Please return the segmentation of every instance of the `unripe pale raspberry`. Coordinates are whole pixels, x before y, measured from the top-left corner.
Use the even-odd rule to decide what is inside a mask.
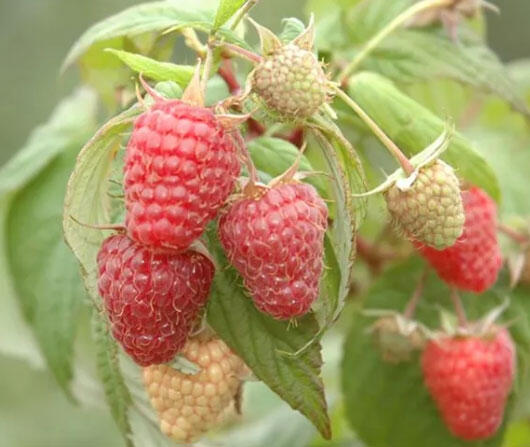
[[[113,335],[137,364],[144,366],[170,361],[184,345],[194,322],[207,300],[214,273],[214,267],[211,261],[202,254],[192,251],[178,253],[143,246],[123,235],[116,235],[108,238],[103,242],[97,258],[99,273],[98,285],[111,325]]]
[[[497,212],[495,203],[483,190],[475,187],[462,193],[465,215],[465,223],[463,233],[453,246],[439,250],[418,243],[414,243],[420,252],[428,261],[442,279],[448,283],[464,290],[480,293],[488,289],[495,283],[502,264],[502,257],[497,237]]]
[[[435,162],[420,169],[412,184],[404,184],[400,181],[394,184],[385,194],[388,209],[399,228],[408,236],[416,240],[439,250],[451,246],[462,235],[465,218],[460,189],[458,180],[450,166],[440,160],[436,160]]]
[[[327,225],[328,210],[325,204],[311,185],[294,183],[276,186],[269,189],[257,199],[246,198],[235,203],[221,218],[219,224],[219,238],[231,263],[240,273],[258,309],[278,319],[288,319],[306,314],[318,296],[320,275],[323,267],[323,240]]]
[[[235,145],[214,114],[207,108],[189,105],[178,100],[161,100],[137,118],[126,152],[124,172],[124,182],[126,205],[126,224],[129,236],[139,242],[147,245],[185,249],[202,234],[207,223],[214,218],[232,190],[240,170]]]
[[[188,375],[166,365],[154,365],[143,369],[144,384],[151,402],[159,417],[161,431],[169,437],[177,441],[190,442],[222,422],[233,409],[236,397],[242,384],[242,379],[249,373],[242,360],[233,353],[224,342],[216,338],[203,338],[199,337],[188,341],[181,354],[185,358],[201,368],[200,372],[194,375]]]
[[[494,435],[502,423],[507,398],[515,376],[516,353],[514,343],[506,329],[492,328],[492,333],[482,337],[474,336],[451,337],[447,336],[428,343],[422,357],[422,368],[426,386],[437,405],[444,421],[448,428],[456,437],[470,441],[489,438]]]
[[[268,108],[288,118],[307,118],[316,112],[320,106],[328,100],[328,94],[327,79],[321,65],[311,51],[298,47],[295,43],[290,43],[277,49],[269,55],[264,56],[263,61],[256,66],[252,80],[253,91],[264,101]]]

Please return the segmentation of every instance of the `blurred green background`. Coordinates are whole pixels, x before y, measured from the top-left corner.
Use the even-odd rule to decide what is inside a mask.
[[[138,2],[134,0],[0,0],[0,51],[2,58],[0,65],[0,82],[3,99],[0,103],[0,166],[21,146],[34,126],[45,121],[56,103],[71,90],[78,78],[74,70],[60,77],[58,69],[64,56],[72,43],[89,25],[106,16]],[[122,442],[106,409],[88,410],[75,407],[61,393],[48,373],[32,369],[22,361],[0,356],[0,446],[5,447],[44,447],[121,446]],[[505,61],[530,56],[529,0],[511,0],[501,3],[502,15],[488,14],[490,44]],[[253,13],[266,25],[278,30],[281,16],[302,16],[304,0],[263,0]]]

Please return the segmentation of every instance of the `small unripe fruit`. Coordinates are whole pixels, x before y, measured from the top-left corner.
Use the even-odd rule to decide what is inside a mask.
[[[256,66],[252,80],[253,91],[263,100],[269,109],[287,118],[307,118],[316,112],[320,106],[328,100],[328,94],[327,79],[321,65],[311,51],[301,48],[294,43],[290,43],[277,49],[269,55],[264,56],[263,61]]]
[[[388,209],[399,228],[408,236],[424,244],[439,250],[452,246],[461,235],[463,231],[465,218],[459,183],[452,168],[441,160],[437,160],[431,164],[420,168],[416,177],[411,184],[403,183],[410,179],[399,180],[385,194]]]
[[[151,402],[159,417],[161,432],[176,441],[190,442],[222,422],[233,409],[242,380],[249,373],[243,361],[232,352],[224,342],[217,338],[200,336],[189,340],[181,353],[182,357],[198,366],[201,370],[196,374],[186,374],[167,365],[155,365],[143,369],[143,376],[145,387]]]

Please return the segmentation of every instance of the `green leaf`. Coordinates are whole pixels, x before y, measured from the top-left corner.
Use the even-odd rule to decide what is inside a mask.
[[[8,286],[4,292],[11,290],[21,306],[23,314],[31,328],[47,363],[58,383],[69,396],[72,376],[73,348],[80,307],[84,297],[84,292],[78,271],[72,267],[72,256],[65,245],[60,227],[63,198],[67,179],[80,146],[95,126],[96,103],[94,94],[87,90],[79,90],[59,106],[48,123],[35,131],[24,148],[0,172],[0,195],[3,205],[0,219],[9,237],[2,241],[2,255],[6,271],[1,273]],[[10,296],[5,294],[3,299],[10,300]]]
[[[213,26],[212,31],[215,31],[225,24],[243,5],[247,0],[220,0],[219,6],[215,17]]]
[[[314,342],[298,356],[286,355],[279,351],[292,353],[307,345],[314,339],[320,329],[312,314],[300,319],[297,325],[289,327],[289,323],[277,321],[258,311],[245,291],[239,275],[229,266],[221,248],[216,240],[215,230],[211,230],[209,247],[215,258],[218,266],[208,306],[208,322],[225,342],[243,359],[256,376],[266,384],[292,407],[306,416],[322,434],[325,438],[329,438],[331,434],[322,380],[320,374],[322,363],[319,342]]]
[[[179,86],[183,87],[187,86],[194,72],[194,67],[187,65],[178,65],[166,62],[161,62],[142,55],[120,50],[110,48],[105,50],[115,55],[123,62],[134,71],[142,74],[146,77],[159,81],[175,81]]]
[[[181,2],[167,0],[165,1],[157,1],[136,5],[105,19],[88,29],[71,48],[63,63],[63,70],[71,65],[93,46],[111,39],[126,37],[130,38],[143,35],[147,33],[159,33],[169,29],[175,30],[180,28],[192,27],[209,33],[213,17],[212,13],[205,8],[204,2],[190,2],[186,5]],[[224,39],[249,47],[233,33],[227,30],[220,30]]]
[[[356,251],[356,238],[358,230],[365,216],[365,199],[353,199],[352,194],[363,193],[366,189],[363,169],[356,152],[337,127],[332,122],[321,122],[322,127],[313,131],[314,136],[322,148],[321,155],[327,166],[327,171],[333,179],[332,183],[334,211],[333,219],[329,229],[325,249],[326,255],[325,259],[326,267],[323,284],[325,296],[323,300],[323,323],[327,326],[337,319],[344,306],[345,300],[350,291],[352,268]]]
[[[401,92],[388,80],[376,74],[364,72],[358,74],[350,79],[349,88],[349,94],[382,129],[407,155],[411,156],[421,151],[436,139],[444,130],[445,122],[406,95]],[[442,157],[457,170],[458,175],[475,185],[485,189],[496,201],[501,197],[498,183],[493,171],[484,158],[475,151],[471,143],[459,133],[455,133],[448,149]]]
[[[470,32],[460,34],[460,41],[457,46],[447,38],[446,34],[442,31],[436,34],[413,30],[400,30],[384,41],[371,55],[363,65],[367,69],[378,72],[397,81],[413,83],[420,81],[427,81],[437,78],[446,78],[455,80],[495,94],[509,102],[519,111],[526,114],[530,113],[525,103],[508,71],[497,57],[484,43],[479,37]]]
[[[424,386],[418,355],[409,362],[394,364],[383,361],[373,342],[368,329],[375,319],[357,313],[345,345],[342,369],[343,388],[347,416],[354,430],[363,441],[371,447],[496,447],[501,445],[504,432],[504,427],[491,439],[475,442],[462,441],[452,436],[442,421],[435,405]],[[364,301],[365,309],[391,309],[402,311],[410,298],[424,267],[417,257],[386,271],[369,291]],[[433,274],[429,274],[415,318],[433,328],[437,328],[440,306],[450,309],[449,289]],[[503,281],[496,289],[479,297],[470,293],[463,296],[468,315],[472,320],[482,317],[490,310],[501,303],[507,291]],[[512,302],[511,307],[503,317],[503,321],[517,321],[510,328],[520,355],[528,356],[528,330],[522,331],[528,324],[528,318],[519,306],[519,302]]]
[[[94,310],[93,315],[93,338],[96,345],[97,353],[96,364],[99,376],[104,387],[105,395],[113,417],[120,431],[124,436],[127,447],[132,447],[133,443],[129,439],[129,435],[131,431],[128,416],[128,410],[132,403],[131,397],[125,384],[119,362],[118,351],[118,346],[109,331],[105,317]]]
[[[108,194],[109,186],[109,179],[112,169],[112,163],[120,147],[123,135],[130,129],[133,119],[141,110],[137,105],[112,119],[100,129],[95,135],[84,147],[80,153],[74,170],[69,180],[64,204],[63,227],[66,241],[80,263],[86,287],[95,303],[99,303],[99,295],[97,289],[97,279],[96,256],[105,235],[103,231],[86,227],[81,224],[96,225],[107,225],[111,223],[111,199]]]

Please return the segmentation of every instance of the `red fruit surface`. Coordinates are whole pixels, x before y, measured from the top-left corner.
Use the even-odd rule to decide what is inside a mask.
[[[488,438],[495,434],[502,422],[506,401],[514,379],[516,358],[514,345],[507,330],[495,328],[495,333],[487,339],[472,336],[448,338],[429,342],[422,355],[422,366],[425,383],[440,411],[445,424],[454,435],[465,440],[476,440]]]
[[[151,109],[138,116],[126,151],[124,173],[124,183],[126,203],[126,224],[129,236],[137,241],[146,245],[185,249],[202,234],[207,223],[214,218],[232,190],[240,171],[236,148],[230,136],[223,128],[211,110],[186,104],[177,100],[158,101]]]
[[[323,241],[327,223],[328,210],[325,204],[311,185],[303,184],[284,184],[270,189],[258,199],[249,198],[238,201],[221,218],[219,224],[219,237],[230,261],[243,277],[245,285],[250,292],[256,305],[261,311],[270,315],[277,319],[288,319],[306,314],[318,295],[320,277],[323,265]]]
[[[415,244],[418,249],[445,282],[463,290],[480,293],[488,289],[496,282],[499,271],[502,265],[502,257],[497,237],[497,211],[495,203],[483,190],[475,187],[462,193],[465,215],[465,222],[463,234],[459,237],[454,245],[442,250],[438,250],[421,244],[417,242]]]
[[[177,253],[142,246],[124,235],[114,235],[104,241],[97,257],[99,273],[98,288],[103,298],[114,336],[121,344],[126,352],[140,365],[144,366],[169,362],[184,345],[194,322],[207,299],[214,272],[214,267],[211,261],[202,254],[192,251]]]

